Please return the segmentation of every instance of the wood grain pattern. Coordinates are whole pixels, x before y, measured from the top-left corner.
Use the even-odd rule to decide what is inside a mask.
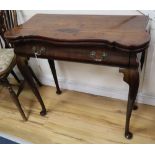
[[[73,47],[57,46],[47,43],[34,42],[30,41],[32,42],[22,43],[18,44],[16,47],[15,51],[17,55],[23,56],[27,57],[25,56],[35,57],[35,52],[32,51],[33,47],[37,48],[36,49],[36,51],[40,51],[43,46],[45,50],[44,52],[40,52],[37,57],[42,58],[50,58],[56,60],[60,60],[77,62],[90,63],[104,65],[122,67],[128,67],[129,65],[129,54],[126,52],[121,52],[115,49],[106,48],[100,47],[77,47],[79,46]],[[131,63],[130,66],[133,67],[137,66],[135,63]],[[104,58],[102,57],[103,53],[105,53],[108,55]],[[90,53],[95,52],[95,54],[93,57]]]
[[[17,27],[10,31],[5,34],[9,40],[17,40],[18,37],[22,37],[31,39],[39,39],[52,41],[56,41],[60,44],[63,42],[73,43],[82,42],[86,43],[87,42],[98,43],[102,42],[102,45],[106,44],[107,45],[109,44],[118,47],[128,48],[135,49],[148,45],[150,38],[149,32],[146,32],[146,27],[148,22],[148,18],[144,16],[116,16],[94,15],[57,15],[41,14],[37,14],[25,23],[19,27]]]
[[[43,107],[44,107],[43,103],[34,82],[30,75],[28,75],[28,69],[26,72],[26,67],[24,59],[28,56],[39,56],[40,58],[55,59],[59,60],[72,61],[102,65],[114,66],[121,67],[125,70],[125,81],[130,85],[129,97],[127,109],[126,122],[125,132],[126,138],[131,139],[133,134],[129,131],[129,125],[131,114],[133,107],[136,97],[139,84],[138,79],[135,75],[140,75],[136,74],[138,70],[139,62],[137,62],[137,53],[139,52],[144,53],[149,44],[150,36],[146,29],[148,21],[147,17],[143,16],[96,16],[92,15],[88,16],[84,15],[58,15],[38,14],[33,17],[28,21],[19,27],[17,27],[10,31],[7,31],[5,35],[8,40],[14,45],[14,50],[17,56],[17,64],[20,70],[27,80],[29,84],[32,88],[32,90],[36,90],[38,99]],[[57,77],[54,71],[54,77]],[[55,85],[58,86],[58,83]]]
[[[77,92],[64,90],[62,96],[57,96],[55,93],[55,88],[44,86],[40,88],[40,91],[48,109],[48,114],[44,117],[39,116],[40,107],[36,99],[32,94],[30,89],[28,87],[24,90],[20,99],[22,102],[23,107],[29,117],[29,121],[25,123],[20,119],[19,114],[15,106],[11,104],[12,100],[8,96],[8,92],[1,88],[0,89],[0,132],[4,132],[24,139],[31,142],[36,143],[155,143],[155,107],[150,106],[146,105],[139,105],[139,110],[133,113],[131,127],[135,137],[131,140],[126,140],[122,134],[124,130],[125,117],[126,109],[126,101],[116,100],[110,98],[91,95]]]

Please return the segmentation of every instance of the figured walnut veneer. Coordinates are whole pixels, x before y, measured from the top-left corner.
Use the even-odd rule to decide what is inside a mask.
[[[127,110],[126,119],[125,131],[125,135],[128,139],[132,138],[132,134],[129,130],[129,126],[132,109],[136,109],[135,100],[137,95],[139,84],[139,75],[138,68],[140,64],[142,69],[145,56],[145,52],[149,45],[150,35],[147,31],[148,18],[144,16],[120,16],[98,15],[57,15],[41,14],[37,14],[25,23],[5,33],[6,38],[14,45],[15,51],[17,55],[17,63],[20,70],[29,83],[33,91],[38,98],[43,108],[43,113],[45,113],[43,102],[30,74],[25,63],[27,57],[32,57],[36,56],[42,58],[47,58],[49,62],[51,69],[53,73],[57,89],[57,93],[60,94],[61,92],[59,88],[54,62],[53,60],[61,60],[78,62],[112,66],[120,67],[120,72],[124,74],[124,81],[128,83],[129,87],[129,93]],[[141,63],[138,62],[137,55],[138,53],[142,53]]]

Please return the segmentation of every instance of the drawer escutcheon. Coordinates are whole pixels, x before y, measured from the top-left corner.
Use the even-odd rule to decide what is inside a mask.
[[[94,58],[96,55],[96,51],[91,51],[90,53],[90,57]]]
[[[44,53],[45,53],[46,50],[45,47],[38,48],[35,46],[32,47],[32,52],[36,55],[40,55]]]
[[[41,53],[45,53],[46,50],[45,47],[41,47],[40,52]]]
[[[102,52],[102,57],[101,55],[102,59],[103,60],[108,57],[108,53],[106,52]]]
[[[106,52],[102,52],[100,58],[96,58],[95,61],[97,62],[101,62],[107,58],[108,57],[108,53]]]
[[[36,53],[37,50],[36,46],[33,46],[32,48],[32,52],[35,53]]]

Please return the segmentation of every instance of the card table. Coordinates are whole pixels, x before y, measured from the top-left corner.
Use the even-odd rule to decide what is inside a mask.
[[[132,134],[129,129],[130,119],[133,109],[137,109],[135,102],[138,90],[139,84],[139,68],[143,69],[142,68],[145,56],[146,51],[149,45],[150,39],[150,35],[146,28],[148,24],[148,18],[144,16],[140,15],[136,16],[98,15],[69,15],[47,14],[37,14],[23,24],[10,30],[5,33],[5,36],[9,42],[13,45],[15,52],[17,56],[17,64],[22,74],[27,81],[40,103],[42,108],[41,115],[46,115],[46,110],[43,101],[27,66],[27,57],[33,57],[37,56],[39,58],[48,59],[49,64],[51,68],[55,82],[57,90],[57,94],[61,93],[58,82],[54,62],[54,60],[59,60],[83,63],[87,63],[97,65],[105,65],[113,67],[119,67],[119,71],[124,75],[124,80],[129,86],[129,90],[127,107],[125,129],[125,138],[132,139]],[[137,56],[141,52],[141,58],[138,62]]]

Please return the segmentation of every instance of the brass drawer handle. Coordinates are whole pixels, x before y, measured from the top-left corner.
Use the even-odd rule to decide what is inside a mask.
[[[108,53],[106,52],[102,52],[102,54],[100,58],[96,58],[95,61],[97,62],[101,62],[107,58],[108,57]]]
[[[42,55],[40,54],[45,53],[46,50],[45,47],[41,47],[40,49],[36,49],[38,48],[35,46],[32,47],[32,52],[36,55]]]
[[[99,58],[97,58],[96,53],[96,51],[92,51],[90,52],[90,56],[92,59],[93,57],[95,61],[100,62],[104,60],[108,57],[108,53],[104,51],[105,52],[102,52]]]
[[[96,51],[91,51],[90,53],[90,57],[94,58],[96,55]]]
[[[36,53],[37,50],[36,46],[33,46],[32,48],[32,52],[35,53]]]
[[[101,58],[102,56],[102,60],[105,60],[103,59],[107,58],[108,54],[107,52],[103,52]]]
[[[45,47],[41,47],[40,52],[40,53],[44,53],[46,51]]]

